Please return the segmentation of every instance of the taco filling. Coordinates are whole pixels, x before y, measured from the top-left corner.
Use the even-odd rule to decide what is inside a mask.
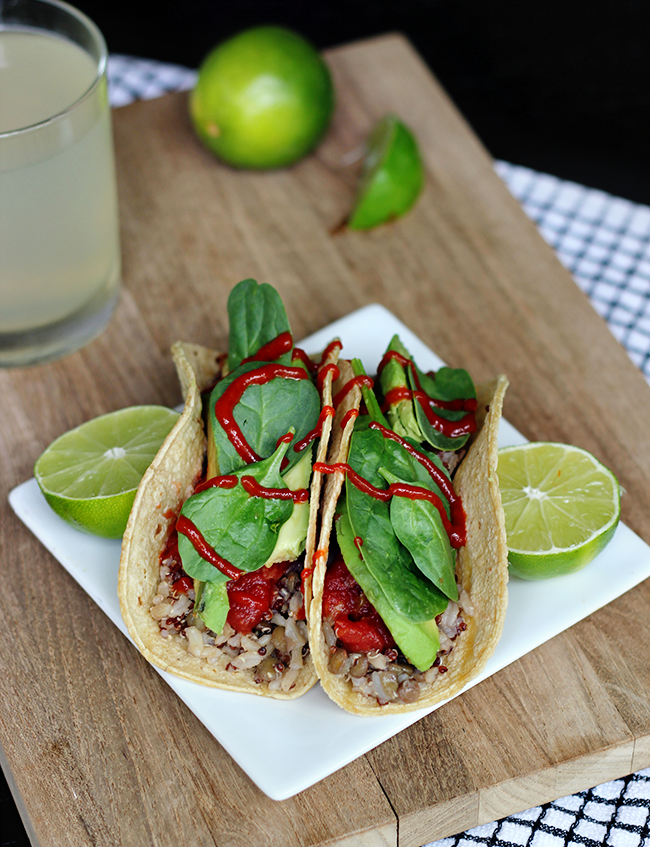
[[[422,670],[412,664],[399,647],[388,628],[347,568],[340,552],[327,569],[323,599],[323,611],[322,628],[325,641],[330,650],[327,668],[329,672],[349,682],[354,690],[376,700],[379,705],[390,703],[416,703],[427,686],[436,681],[437,675],[446,673],[445,657],[451,653],[457,636],[468,628],[463,618],[464,609],[471,615],[471,600],[465,591],[460,602],[449,601],[443,613],[436,615],[435,622],[440,646],[430,668]]]
[[[161,555],[160,581],[150,609],[151,617],[157,621],[162,638],[185,637],[189,655],[205,661],[207,665],[228,672],[251,670],[253,682],[257,685],[267,684],[269,691],[291,691],[309,654],[308,639],[300,581],[304,554],[294,562],[279,562],[227,582],[228,610],[225,622],[216,632],[209,627],[201,612],[200,594],[205,591],[205,585],[198,587],[199,604],[194,582],[184,571],[178,549],[178,535],[175,530]]]
[[[333,414],[331,387],[340,344],[334,341],[316,362],[294,346],[284,307],[275,289],[247,279],[232,290],[228,303],[230,330],[227,360],[204,348],[175,344],[174,355],[186,396],[185,410],[141,483],[125,535],[120,571],[120,595],[123,617],[136,644],[151,662],[200,683],[280,697],[298,696],[314,684],[316,677],[309,651],[304,599],[300,577],[305,554],[313,555],[322,475],[313,472],[314,460],[324,460]]]
[[[315,555],[314,600],[310,609],[310,638],[321,683],[330,697],[345,708],[361,715],[425,707],[453,695],[481,670],[500,636],[507,600],[507,553],[504,523],[496,479],[496,436],[506,378],[478,393],[468,373],[461,369],[442,368],[435,374],[421,372],[396,336],[380,362],[376,381],[365,374],[361,361],[339,362],[340,377],[334,387],[335,417],[331,450],[326,463],[314,466],[327,476],[320,541]]]

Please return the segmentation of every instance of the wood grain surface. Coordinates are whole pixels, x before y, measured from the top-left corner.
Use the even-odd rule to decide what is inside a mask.
[[[318,152],[290,170],[271,173],[240,173],[218,164],[193,138],[186,115],[186,95],[173,95],[117,110],[114,115],[121,208],[125,288],[110,329],[84,350],[48,367],[0,372],[1,535],[3,555],[0,732],[4,766],[35,845],[172,845],[412,847],[650,765],[649,585],[641,586],[312,788],[283,803],[265,797],[75,583],[11,513],[5,499],[10,488],[31,476],[34,459],[60,433],[98,414],[132,404],[180,402],[168,347],[178,338],[218,346],[226,344],[226,295],[238,280],[251,276],[278,287],[297,339],[369,302],[383,303],[450,364],[466,366],[478,381],[503,370],[511,380],[505,416],[530,439],[569,441],[587,448],[613,468],[625,488],[623,519],[650,541],[650,394],[646,383],[495,174],[490,159],[409,45],[400,36],[388,36],[328,52],[339,96],[333,127]],[[427,187],[415,210],[404,219],[368,233],[351,233],[338,227],[350,208],[359,164],[349,164],[373,123],[388,111],[396,112],[415,130],[427,162]]]

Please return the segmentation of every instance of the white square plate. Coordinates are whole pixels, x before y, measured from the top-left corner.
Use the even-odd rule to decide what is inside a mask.
[[[165,680],[262,791],[275,800],[284,800],[316,783],[428,714],[432,709],[409,713],[402,716],[359,717],[346,713],[331,702],[319,686],[295,701],[279,701],[203,687],[159,671]],[[650,575],[650,548],[626,526],[620,524],[610,545],[588,568],[573,575],[532,583],[513,578],[509,585],[509,604],[503,635],[484,672],[470,684],[475,685],[637,585]],[[94,538],[74,530],[49,509],[34,478],[13,489],[8,499],[18,516],[128,638],[119,610],[116,588],[121,542]],[[437,369],[444,363],[405,326],[381,305],[369,305],[324,328],[300,343],[308,353],[319,353],[336,335],[342,339],[345,358],[360,357],[369,372],[374,372],[391,337],[397,333],[423,370]],[[500,432],[501,446],[524,443],[525,438],[504,420]],[[277,768],[277,761],[291,761],[291,768]],[[277,733],[277,726],[291,727],[290,733]]]

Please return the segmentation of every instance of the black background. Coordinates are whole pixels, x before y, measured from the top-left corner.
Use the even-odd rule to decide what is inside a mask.
[[[150,0],[78,0],[77,5],[95,20],[107,37],[110,51],[169,61],[195,68],[213,45],[236,31],[261,22],[291,25],[321,49],[388,31],[400,31],[409,37],[493,155],[640,202],[650,203],[650,164],[647,126],[650,122],[650,4],[645,0],[617,0],[613,2],[554,0],[353,0],[184,0],[173,3]]]
[[[105,34],[110,51],[196,67],[212,46],[232,33],[255,24],[276,23],[292,26],[321,49],[393,30],[407,35],[494,156],[650,205],[650,165],[648,133],[650,122],[650,2],[646,0],[618,0],[614,3],[561,0],[500,0],[313,0],[180,0],[174,3],[145,0],[80,0],[75,4],[93,18]],[[0,785],[0,844],[27,844],[5,786]]]

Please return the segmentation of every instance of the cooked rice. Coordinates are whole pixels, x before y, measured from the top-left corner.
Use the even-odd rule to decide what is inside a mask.
[[[463,591],[458,602],[450,601],[444,612],[436,617],[440,638],[440,649],[432,667],[424,672],[417,670],[397,648],[388,648],[383,651],[370,651],[366,653],[351,653],[338,643],[332,620],[323,619],[323,633],[330,652],[328,671],[352,684],[354,690],[376,700],[379,705],[395,702],[413,703],[417,702],[423,690],[447,671],[444,659],[453,651],[455,639],[467,628],[462,613],[472,607],[468,592]]]

